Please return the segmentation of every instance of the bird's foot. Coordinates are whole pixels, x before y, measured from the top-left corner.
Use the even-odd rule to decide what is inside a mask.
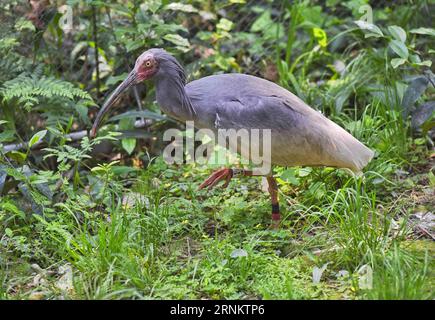
[[[228,185],[233,176],[233,170],[228,168],[223,168],[225,169],[220,169],[216,171],[199,186],[199,190],[200,189],[206,188],[211,189],[215,186],[221,181],[225,181],[226,182],[222,185],[225,189]]]
[[[272,204],[272,220],[270,228],[273,229],[278,229],[279,225],[281,221],[281,215],[279,209],[279,204]]]

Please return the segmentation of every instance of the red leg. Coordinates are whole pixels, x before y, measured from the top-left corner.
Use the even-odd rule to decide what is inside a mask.
[[[224,188],[226,188],[233,177],[236,176],[242,175],[243,176],[251,176],[253,171],[241,169],[236,169],[224,168],[216,171],[199,186],[199,189],[202,189],[206,187],[210,189],[217,185],[219,182],[224,180],[225,182],[223,185]]]
[[[272,208],[272,227],[276,228],[279,224],[281,218],[279,206],[278,195],[278,186],[275,178],[271,176],[267,177],[268,185],[268,190],[270,194],[271,198]]]
[[[213,188],[216,184],[217,185],[220,181],[225,180],[223,187],[227,187],[230,181],[233,176],[233,171],[232,169],[224,168],[225,169],[220,169],[216,171],[207,179],[199,186],[199,189],[202,189],[206,187],[209,189]]]

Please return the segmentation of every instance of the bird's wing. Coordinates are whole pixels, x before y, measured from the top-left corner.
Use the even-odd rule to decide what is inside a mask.
[[[217,128],[230,129],[271,129],[271,143],[272,163],[287,166],[303,165],[308,166],[328,166],[346,168],[359,172],[373,157],[374,153],[341,127],[305,104],[296,100],[291,101],[281,97],[262,95],[245,96],[236,100],[228,101],[220,101],[216,114],[216,122]]]
[[[356,139],[345,130],[310,107],[292,93],[273,83],[256,77],[230,74],[204,78],[194,82],[188,92],[199,113],[199,121],[204,123],[200,126],[212,129],[270,129],[272,133],[272,163],[282,165],[300,165],[345,167],[355,171],[360,171],[373,156],[373,152]]]

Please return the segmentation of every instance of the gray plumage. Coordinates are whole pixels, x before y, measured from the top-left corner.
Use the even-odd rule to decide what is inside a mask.
[[[209,128],[216,132],[217,129],[271,129],[272,135],[272,164],[283,166],[327,166],[343,168],[347,168],[355,172],[361,171],[373,157],[374,153],[341,127],[310,107],[292,93],[272,82],[257,77],[240,74],[225,74],[209,76],[191,82],[184,86],[184,93],[179,88],[174,77],[168,77],[164,69],[160,69],[155,80],[157,91],[157,101],[163,111],[181,121],[194,120],[196,128]],[[168,98],[168,91],[176,94],[175,98]],[[157,53],[164,57],[168,55],[164,50]],[[183,73],[178,63],[176,73]],[[190,103],[182,103],[187,95]]]
[[[240,74],[224,74],[205,77],[186,84],[186,76],[182,67],[174,57],[162,49],[149,49],[138,58],[134,69],[124,82],[118,87],[105,104],[96,119],[90,135],[94,135],[103,115],[113,103],[120,92],[132,84],[148,79],[153,79],[156,87],[156,99],[161,109],[170,116],[181,121],[193,120],[197,128],[208,128],[215,132],[219,129],[271,129],[272,138],[271,155],[271,164],[283,166],[327,166],[350,169],[355,172],[361,171],[373,157],[374,153],[341,127],[310,107],[292,93],[272,82],[257,77]],[[144,69],[143,64],[150,62],[148,69]]]

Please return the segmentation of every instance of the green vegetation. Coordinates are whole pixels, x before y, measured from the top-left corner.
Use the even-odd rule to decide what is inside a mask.
[[[61,1],[40,1],[32,7],[26,1],[3,0],[0,9],[0,299],[179,299],[434,299],[434,235],[435,181],[433,144],[434,130],[434,75],[431,70],[435,35],[430,15],[434,8],[428,0],[368,3],[364,0],[336,1],[255,1],[235,0],[170,2],[165,0]],[[160,155],[163,148],[162,134],[166,128],[181,126],[163,116],[154,101],[154,88],[149,82],[119,102],[118,114],[107,122],[98,138],[91,141],[85,137],[96,111],[110,90],[123,79],[139,54],[150,47],[163,47],[177,56],[192,79],[221,72],[241,72],[257,75],[279,83],[339,124],[377,153],[361,177],[351,177],[345,171],[328,168],[274,168],[279,183],[283,220],[279,230],[271,230],[269,195],[261,190],[260,178],[233,179],[227,189],[196,190],[213,168],[190,164],[179,166],[166,164]],[[61,29],[66,19],[55,7],[67,3],[73,10],[73,30]],[[145,127],[135,129],[134,122],[145,116]]]

